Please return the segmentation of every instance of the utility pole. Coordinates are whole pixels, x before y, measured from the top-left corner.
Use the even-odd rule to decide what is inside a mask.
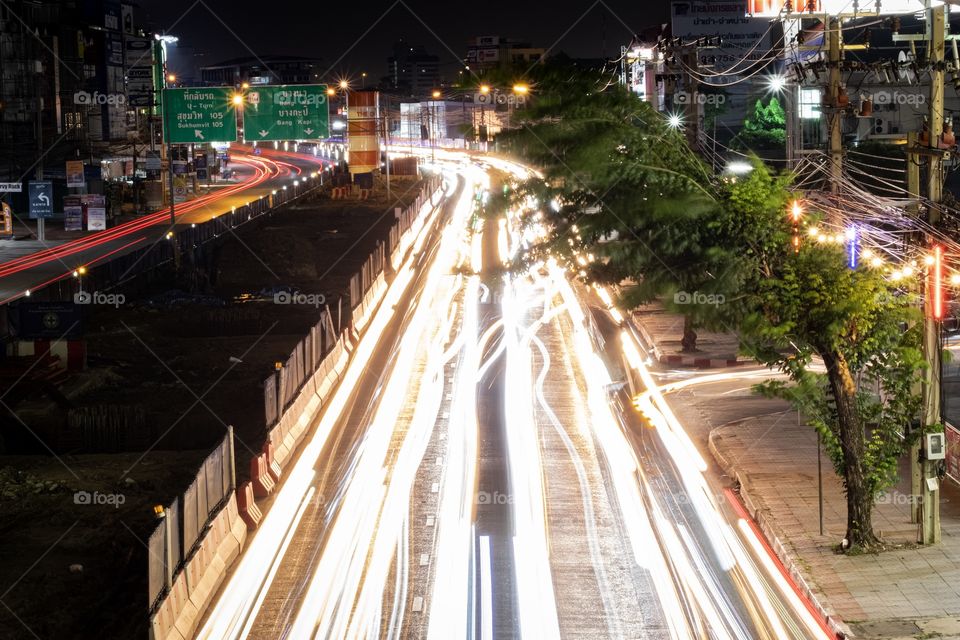
[[[843,150],[842,129],[841,81],[842,35],[840,19],[836,17],[830,17],[827,36],[828,42],[829,87],[828,91],[829,103],[831,108],[829,130],[830,173],[831,191],[835,194],[839,194],[842,177]]]
[[[907,206],[907,212],[914,216],[919,218],[919,201],[921,194],[921,177],[920,168],[922,156],[916,153],[918,142],[917,132],[908,132],[907,137],[906,162],[906,175],[908,196],[913,202]],[[921,445],[919,440],[911,446],[910,452],[911,472],[911,523],[920,523],[922,513],[920,500],[922,495],[923,472],[921,466]],[[923,384],[912,392],[923,394]]]
[[[936,228],[940,222],[939,204],[942,200],[943,168],[943,154],[939,147],[944,128],[944,99],[946,22],[945,7],[941,6],[928,9],[928,62],[930,66],[929,113],[929,139],[927,189],[930,206],[928,210],[928,223]],[[941,424],[941,384],[942,362],[940,341],[941,319],[936,317],[931,306],[935,293],[933,278],[927,276],[925,284],[923,350],[927,364],[922,395],[923,403],[922,426]],[[939,479],[936,463],[927,459],[925,447],[921,444],[923,480],[921,484],[922,493],[921,510],[921,543],[934,544],[941,542]]]
[[[699,58],[697,45],[693,44],[684,47],[681,55],[682,69],[686,99],[684,119],[687,142],[691,149],[697,150],[700,136],[701,108],[699,97],[699,82],[693,73],[699,71]]]

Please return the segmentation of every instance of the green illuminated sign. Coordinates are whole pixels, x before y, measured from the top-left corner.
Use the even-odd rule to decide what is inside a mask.
[[[165,141],[169,143],[187,143],[232,142],[237,140],[237,123],[233,89],[226,87],[212,87],[208,88],[187,88],[165,89],[163,95]]]
[[[246,94],[243,113],[244,131],[243,136],[245,141],[272,141],[303,140],[329,137],[329,114],[327,96],[327,85],[279,85],[275,86],[252,87]]]

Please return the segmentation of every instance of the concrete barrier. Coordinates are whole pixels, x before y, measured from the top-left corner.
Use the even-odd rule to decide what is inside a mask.
[[[246,523],[248,531],[254,531],[258,526],[264,516],[256,504],[254,498],[252,482],[248,481],[239,487],[236,491],[238,512],[242,520]]]
[[[264,498],[269,496],[274,491],[276,484],[268,470],[265,455],[261,454],[251,459],[250,468],[250,475],[255,498]]]

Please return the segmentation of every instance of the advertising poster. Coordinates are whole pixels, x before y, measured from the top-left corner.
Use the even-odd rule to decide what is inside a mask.
[[[83,205],[80,197],[69,196],[64,198],[63,202],[64,214],[64,229],[67,231],[83,231]]]
[[[83,187],[86,185],[84,171],[84,165],[83,161],[66,161],[66,179],[68,188]]]

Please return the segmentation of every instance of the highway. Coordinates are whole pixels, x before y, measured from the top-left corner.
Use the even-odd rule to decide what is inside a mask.
[[[41,242],[36,240],[0,242],[0,305],[24,297],[27,293],[72,276],[81,267],[90,267],[131,251],[163,241],[170,228],[169,207],[102,231],[87,233],[83,237],[63,242]],[[235,183],[224,183],[212,189],[210,193],[177,205],[175,209],[178,225],[200,223],[269,195],[276,190],[307,187],[303,181],[316,180],[318,173],[328,161],[320,157],[263,148],[256,155],[250,147],[239,146],[232,149],[231,168],[236,170],[241,179]]]
[[[508,267],[527,241],[518,224],[519,210],[479,218],[480,204],[500,178],[526,175],[526,170],[505,162],[444,154],[446,197],[419,232],[413,250],[391,279],[385,299],[355,348],[343,382],[313,426],[298,460],[289,468],[262,524],[207,614],[198,638],[730,638],[829,638],[828,628],[777,561],[733,493],[716,477],[666,400],[673,383],[651,367],[643,346],[603,288],[583,286],[552,261],[515,273]]]

